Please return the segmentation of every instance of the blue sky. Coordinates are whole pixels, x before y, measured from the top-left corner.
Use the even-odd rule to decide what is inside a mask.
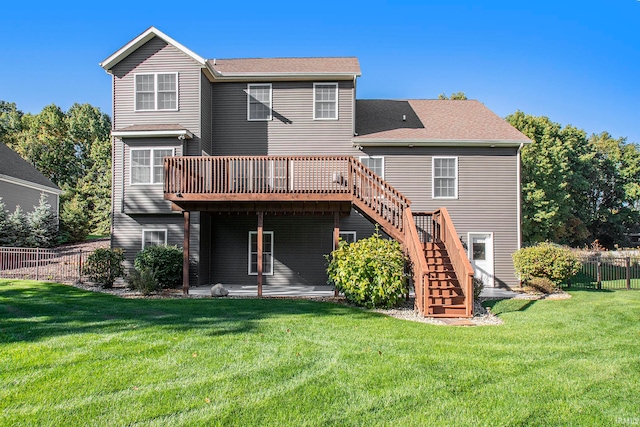
[[[176,2],[153,1],[67,2],[4,2],[0,16],[5,40],[0,47],[0,99],[15,102],[22,111],[36,113],[52,102],[67,110],[74,102],[90,103],[111,114],[111,79],[97,64],[152,24],[204,58],[315,56],[358,56],[363,74],[357,85],[358,99],[393,98],[436,98],[440,93],[465,92],[469,98],[478,99],[502,117],[519,110],[529,114],[544,115],[564,125],[571,124],[590,133],[604,131],[640,144],[640,0],[514,2],[510,1],[355,1],[203,2],[187,0]]]

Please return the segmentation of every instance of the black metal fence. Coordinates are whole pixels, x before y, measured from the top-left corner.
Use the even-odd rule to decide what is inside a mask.
[[[32,280],[45,280],[63,282],[73,282],[83,280],[82,267],[90,253],[75,249],[18,248],[14,247],[0,247],[0,278]]]
[[[570,279],[567,285],[568,287],[592,289],[640,289],[640,255],[628,256],[612,256],[607,254],[606,256],[598,255],[581,257],[582,267],[578,274]]]

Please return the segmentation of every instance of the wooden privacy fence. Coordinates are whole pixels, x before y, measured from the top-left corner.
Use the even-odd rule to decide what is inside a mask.
[[[79,250],[34,248],[0,247],[0,278],[22,279],[29,280],[42,280],[64,282],[70,282],[83,281],[82,267],[90,253]]]
[[[582,266],[578,274],[570,279],[567,285],[568,287],[598,289],[640,289],[640,256],[581,256]]]

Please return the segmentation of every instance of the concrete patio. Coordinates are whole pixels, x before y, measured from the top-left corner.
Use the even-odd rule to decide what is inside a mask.
[[[325,285],[314,286],[302,285],[289,285],[285,286],[273,285],[263,285],[263,297],[331,297],[335,294],[331,286]],[[229,296],[257,297],[257,285],[223,285],[229,292]],[[501,288],[485,288],[480,296],[487,299],[506,299],[515,297],[519,293]],[[189,291],[189,295],[200,296],[211,296],[211,285],[202,285],[204,286],[191,287]]]

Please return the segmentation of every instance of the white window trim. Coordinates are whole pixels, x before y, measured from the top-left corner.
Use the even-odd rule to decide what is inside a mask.
[[[156,232],[163,231],[165,234],[164,244],[166,247],[167,243],[168,235],[168,230],[166,229],[143,229],[142,232],[141,236],[142,236],[141,246],[144,251],[145,247],[145,233],[150,232]]]
[[[313,119],[322,121],[331,120],[338,120],[339,116],[339,86],[337,82],[318,82],[313,84]],[[335,86],[336,90],[336,97],[335,104],[336,118],[320,118],[316,117],[316,85],[322,85],[326,86],[331,85]]]
[[[360,156],[359,159],[360,163],[363,163],[362,160],[367,158],[376,159],[381,159],[382,161],[382,173],[380,177],[383,179],[384,179],[385,173],[385,161],[384,156]],[[364,165],[367,167],[369,166]]]
[[[271,83],[263,83],[259,84],[247,84],[247,121],[268,121],[272,120],[273,116],[273,91]],[[262,119],[254,118],[250,118],[250,107],[251,103],[250,101],[251,97],[250,93],[251,91],[251,87],[262,87],[267,85],[269,88],[269,117]]]
[[[354,243],[357,239],[356,231],[339,231],[339,235],[340,239],[341,240],[346,242],[347,240],[342,238],[342,235],[352,235],[353,237],[353,241]]]
[[[133,85],[134,97],[134,112],[155,111],[179,111],[179,72],[157,72],[155,73],[134,73],[134,81]],[[175,75],[176,79],[176,109],[158,109],[158,79],[157,77],[159,74],[164,75]],[[137,75],[154,75],[154,109],[137,109],[137,95],[138,94],[136,86],[137,84]]]
[[[436,199],[453,200],[458,199],[459,191],[459,164],[457,156],[433,156],[432,159],[431,170],[432,174],[432,199]],[[455,195],[451,197],[435,196],[435,160],[437,159],[455,159]]]
[[[139,147],[135,148],[131,147],[129,151],[129,186],[141,186],[158,185],[162,185],[163,182],[134,183],[132,183],[132,152],[137,151],[150,150],[150,179],[153,180],[153,161],[154,157],[153,155],[153,151],[158,150],[166,150],[171,149],[172,153],[171,157],[175,156],[175,147]]]
[[[274,246],[274,231],[263,231],[263,235],[267,235],[267,234],[271,236],[271,242],[270,273],[266,273],[263,271],[264,276],[274,276],[274,256],[273,252]],[[255,235],[257,240],[257,231],[249,231],[248,248],[248,276],[256,276],[258,275],[257,271],[252,273],[251,269],[251,239],[252,235]]]

